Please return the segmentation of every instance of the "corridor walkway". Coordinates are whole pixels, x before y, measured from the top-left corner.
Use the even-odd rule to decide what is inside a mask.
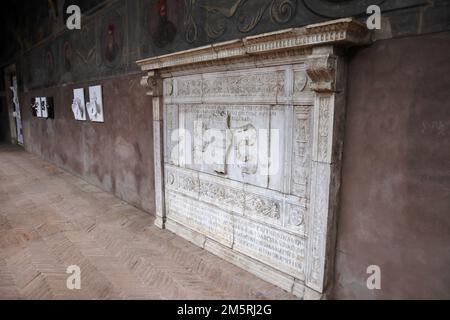
[[[0,144],[0,299],[293,299],[293,296],[220,259],[165,230],[160,230],[152,226],[153,220],[152,216],[129,205],[109,194],[17,147]],[[65,271],[70,264],[81,267],[81,290],[67,290],[66,282],[69,275]]]

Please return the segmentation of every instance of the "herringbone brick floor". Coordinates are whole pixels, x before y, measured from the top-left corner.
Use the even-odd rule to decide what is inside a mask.
[[[150,215],[131,206],[109,194],[21,149],[0,144],[0,299],[293,299],[293,296],[218,258],[169,232],[152,227],[153,219]],[[67,277],[66,270],[69,265],[78,265],[81,269],[81,290],[68,290],[66,286]]]

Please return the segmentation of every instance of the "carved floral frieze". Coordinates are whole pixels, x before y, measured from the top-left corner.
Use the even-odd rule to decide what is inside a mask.
[[[242,183],[232,182],[233,186],[226,180],[195,172],[191,170],[181,169],[177,167],[166,165],[166,187],[181,194],[200,200],[236,214],[243,215],[294,231],[300,235],[306,235],[306,219],[308,203],[307,199],[286,198],[280,193],[273,191],[267,194],[267,189],[252,187],[248,189]]]

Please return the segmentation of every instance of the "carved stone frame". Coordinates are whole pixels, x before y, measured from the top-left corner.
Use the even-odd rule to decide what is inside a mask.
[[[165,210],[164,189],[163,100],[163,92],[172,88],[163,88],[163,79],[170,77],[172,73],[196,73],[199,68],[213,68],[219,65],[254,63],[260,59],[291,59],[296,56],[307,57],[307,66],[306,71],[309,78],[310,88],[314,93],[314,140],[312,162],[312,183],[309,226],[311,231],[307,254],[307,262],[304,281],[292,280],[287,289],[298,296],[308,299],[323,298],[330,286],[332,276],[335,239],[335,219],[338,199],[345,110],[345,91],[347,78],[346,69],[345,48],[349,46],[369,44],[370,34],[364,25],[349,18],[304,27],[284,30],[208,46],[143,60],[136,62],[146,73],[141,82],[148,90],[147,94],[153,97],[153,115],[156,217],[155,225],[165,229],[166,217]],[[271,282],[281,286],[276,280]]]

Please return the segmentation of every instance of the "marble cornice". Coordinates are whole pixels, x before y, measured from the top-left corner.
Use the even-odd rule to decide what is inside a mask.
[[[218,61],[239,58],[243,58],[261,54],[265,54],[291,50],[299,50],[317,46],[331,45],[342,46],[349,46],[365,44],[370,42],[369,32],[364,24],[351,18],[346,18],[327,22],[310,25],[304,27],[287,29],[220,43],[214,44],[192,49],[136,61],[143,71],[162,70],[189,65],[191,66],[214,63],[221,63]]]

